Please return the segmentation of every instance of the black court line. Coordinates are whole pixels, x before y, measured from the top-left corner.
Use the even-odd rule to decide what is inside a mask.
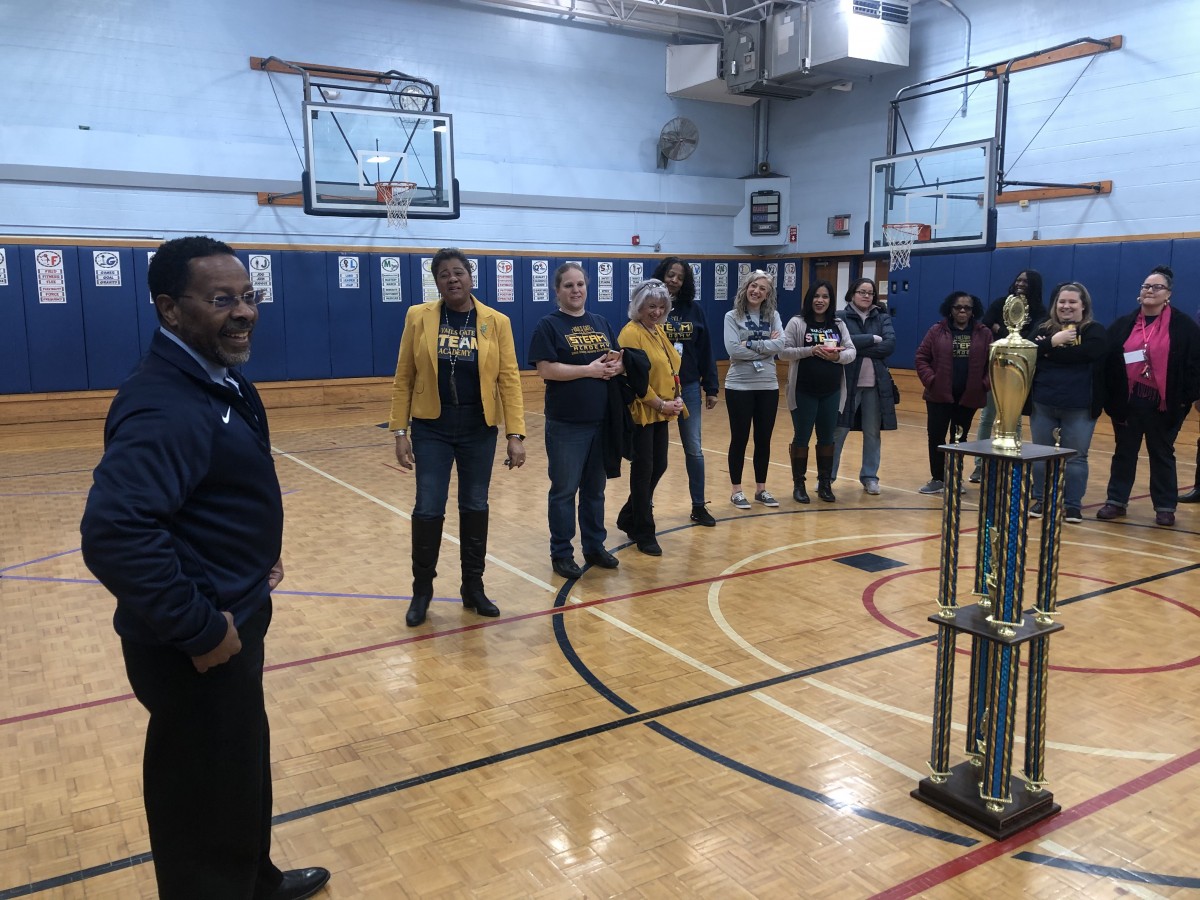
[[[1099,865],[1026,851],[1022,851],[1014,855],[1014,859],[1114,880],[1166,886],[1200,889],[1200,877],[1176,876]]]
[[[654,720],[647,725],[657,733],[711,761],[766,784],[831,808],[927,837],[963,846],[974,846],[979,840],[927,826],[854,804],[847,803],[750,766],[701,744]],[[677,705],[678,709],[688,709],[872,659],[932,642],[936,636],[929,636],[791,673],[787,673],[749,685],[739,686]],[[609,688],[584,664],[566,633],[565,616],[556,616],[553,621],[554,631],[560,649],[577,674],[602,697],[635,719],[643,721],[636,708]],[[560,590],[554,607],[566,608],[569,583]]]

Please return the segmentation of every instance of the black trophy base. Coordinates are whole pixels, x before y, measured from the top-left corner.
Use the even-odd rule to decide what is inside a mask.
[[[979,794],[979,768],[966,761],[952,768],[948,781],[936,784],[931,778],[921,779],[917,789],[911,792],[912,797],[927,804],[993,838],[1003,839],[1062,810],[1048,790],[1030,792],[1023,781],[1010,777],[1011,803],[1005,804],[1002,812],[991,812]]]

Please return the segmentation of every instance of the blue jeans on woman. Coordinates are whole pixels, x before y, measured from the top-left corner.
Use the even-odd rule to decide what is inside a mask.
[[[576,495],[578,495],[578,517],[582,548],[584,555],[603,552],[607,534],[604,524],[604,497],[606,481],[601,440],[602,423],[573,423],[547,418],[545,422],[545,438],[550,484],[548,495],[548,512],[551,559],[573,558],[572,542],[575,535],[576,511]]]
[[[848,413],[852,420],[857,411],[861,413],[861,421],[863,452],[859,476],[860,481],[864,483],[869,479],[877,479],[881,458],[881,430],[882,424],[878,390],[878,385],[865,388],[857,388],[847,400]],[[836,480],[845,439],[851,429],[844,426],[838,426],[835,433],[835,451],[831,479]]]
[[[686,418],[680,417],[678,421],[679,435],[685,451],[685,465],[688,477],[692,506],[703,505],[706,501],[704,460],[702,450],[701,415],[704,408],[704,398],[699,381],[681,385],[681,395],[689,414]]]
[[[415,464],[416,500],[412,517],[422,519],[439,519],[445,515],[452,465],[458,469],[458,507],[465,510],[479,511],[488,510],[488,495],[497,441],[498,427],[486,425],[481,404],[469,406],[444,406],[438,419],[411,419],[410,434]]]
[[[1088,452],[1096,421],[1087,408],[1053,407],[1034,402],[1030,419],[1031,436],[1034,444],[1054,446],[1053,429],[1061,428],[1060,443],[1062,448],[1076,450],[1076,455],[1065,462],[1065,507],[1081,509],[1089,475]],[[1042,499],[1046,468],[1045,462],[1034,462],[1032,494],[1036,499]]]

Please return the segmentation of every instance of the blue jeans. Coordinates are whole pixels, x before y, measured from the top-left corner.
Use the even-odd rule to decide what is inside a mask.
[[[412,419],[410,435],[415,461],[416,499],[412,517],[423,519],[438,519],[445,515],[452,465],[458,469],[458,507],[465,510],[479,511],[488,510],[488,494],[497,441],[497,427],[486,425],[481,405],[455,407],[444,405],[439,419]]]
[[[1095,425],[1088,409],[1047,406],[1034,402],[1030,422],[1031,436],[1034,444],[1054,446],[1053,429],[1061,428],[1060,442],[1063,448],[1077,450],[1076,455],[1065,462],[1065,507],[1082,508],[1089,470],[1088,452]],[[1033,467],[1033,497],[1042,498],[1046,467],[1045,462],[1034,462]]]
[[[859,477],[860,481],[864,482],[868,479],[877,479],[881,458],[881,416],[878,391],[878,386],[854,389],[852,396],[847,398],[848,414],[852,420],[857,411],[861,411],[861,420],[863,447],[863,454]],[[831,477],[836,480],[845,439],[851,428],[840,425],[835,431],[835,451]]]
[[[548,495],[548,514],[550,537],[550,553],[552,559],[573,557],[572,541],[575,535],[576,497],[578,493],[578,516],[583,554],[592,554],[603,550],[607,534],[604,525],[604,497],[606,482],[601,441],[602,423],[570,423],[547,418],[545,422],[545,438],[550,484]]]
[[[678,421],[679,435],[685,451],[685,465],[688,477],[692,505],[703,505],[706,501],[704,460],[702,451],[701,414],[705,406],[700,381],[681,385],[681,394],[689,414],[686,418],[681,417]]]

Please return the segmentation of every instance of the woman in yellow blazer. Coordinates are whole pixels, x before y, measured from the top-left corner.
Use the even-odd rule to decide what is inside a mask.
[[[483,616],[496,617],[500,611],[484,592],[483,581],[488,529],[488,493],[500,422],[504,423],[508,440],[506,464],[515,469],[525,464],[523,404],[519,371],[510,321],[505,315],[480,303],[472,294],[473,281],[469,262],[461,250],[439,249],[430,266],[442,300],[410,307],[403,331],[393,389],[390,421],[398,463],[405,469],[416,469],[416,501],[412,516],[413,592],[405,623],[412,628],[424,622],[432,598],[452,466],[457,467],[463,605]]]
[[[648,390],[643,396],[636,397],[629,407],[634,424],[634,450],[630,468],[630,494],[617,519],[617,526],[625,532],[641,552],[653,556],[661,556],[653,514],[653,492],[666,470],[669,433],[668,423],[689,414],[681,397],[679,374],[681,358],[663,328],[671,303],[669,291],[662,281],[650,279],[639,284],[632,293],[628,311],[629,321],[617,338],[621,347],[645,351],[650,364]]]

